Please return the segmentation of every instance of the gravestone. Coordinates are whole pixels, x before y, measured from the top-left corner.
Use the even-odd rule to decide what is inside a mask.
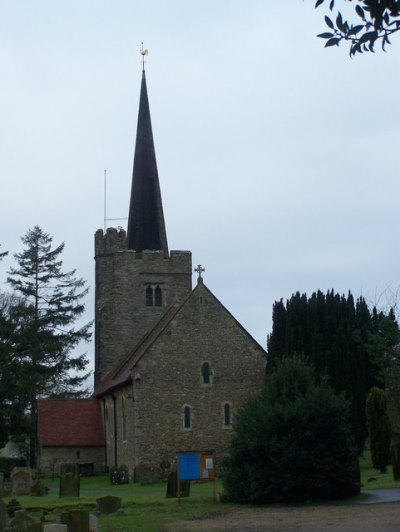
[[[99,528],[98,527],[98,519],[96,515],[92,514],[90,514],[89,517],[89,532],[98,532]]]
[[[40,480],[37,480],[31,487],[30,494],[33,496],[41,496],[46,495],[49,490],[49,488],[42,484]]]
[[[0,531],[2,532],[4,531],[6,526],[7,516],[6,505],[0,497]]]
[[[15,467],[11,473],[12,491],[12,497],[20,496],[25,495],[29,495],[32,484],[32,480],[31,469],[28,467]]]
[[[65,524],[45,524],[43,528],[43,532],[68,532],[68,526]]]
[[[35,523],[33,519],[28,516],[25,509],[16,510],[13,517],[10,522],[10,529],[17,532],[21,532],[30,530],[31,525]]]
[[[80,481],[79,470],[77,464],[71,463],[62,463],[60,466],[60,476],[59,493],[59,497],[80,497]]]
[[[96,499],[97,510],[101,513],[112,513],[116,512],[121,508],[122,500],[120,497],[112,496],[106,496]]]
[[[121,465],[118,469],[117,477],[118,479],[118,484],[128,484],[129,482],[129,471],[127,466],[125,465]]]
[[[142,463],[136,466],[134,473],[136,482],[140,482],[142,484],[151,484],[160,482],[161,476],[161,471],[159,467],[150,464]]]
[[[176,466],[174,466],[168,477],[167,489],[166,496],[168,498],[173,498],[177,497],[177,482],[178,484]],[[184,480],[180,480],[180,497],[190,497],[190,481]]]
[[[61,515],[61,523],[68,525],[68,532],[89,532],[89,512],[84,510],[76,510]]]

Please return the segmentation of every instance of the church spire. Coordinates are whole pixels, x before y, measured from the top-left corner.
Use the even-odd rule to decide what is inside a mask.
[[[151,123],[144,64],[143,66],[135,151],[127,234],[128,248],[139,252],[143,250],[162,250],[167,257],[168,248],[159,182]]]

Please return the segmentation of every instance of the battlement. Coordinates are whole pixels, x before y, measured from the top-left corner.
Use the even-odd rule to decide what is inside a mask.
[[[95,256],[109,254],[121,251],[127,251],[127,244],[126,231],[121,228],[107,228],[105,235],[103,229],[98,229],[95,234]]]

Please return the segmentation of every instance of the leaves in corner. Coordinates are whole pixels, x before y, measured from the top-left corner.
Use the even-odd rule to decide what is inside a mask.
[[[329,28],[334,29],[334,25],[331,19],[327,16],[325,16],[325,21],[327,25]]]
[[[335,45],[339,45],[341,38],[335,37],[330,39],[326,42],[325,47],[330,47]]]
[[[324,33],[318,34],[317,37],[325,39],[329,39],[333,37],[334,37],[334,33],[326,32]]]

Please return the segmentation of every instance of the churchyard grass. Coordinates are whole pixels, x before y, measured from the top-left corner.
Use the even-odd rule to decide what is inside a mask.
[[[198,518],[227,512],[234,505],[219,504],[213,503],[213,483],[192,483],[191,488],[191,494],[189,498],[182,498],[180,502],[175,499],[166,499],[167,483],[162,483],[150,485],[128,484],[111,486],[109,481],[109,477],[105,475],[81,478],[80,498],[68,497],[59,498],[59,479],[41,478],[42,483],[50,488],[50,492],[44,496],[18,496],[17,500],[28,510],[29,515],[38,520],[46,513],[46,522],[54,522],[60,514],[71,510],[80,509],[94,512],[96,507],[96,499],[108,495],[114,495],[122,498],[123,514],[103,514],[99,516],[99,532],[118,531],[154,531],[161,530],[170,523],[184,519]],[[223,491],[221,481],[216,481],[216,493]],[[10,498],[4,498],[5,504],[9,502]]]
[[[400,488],[400,481],[393,480],[393,475],[392,466],[388,466],[386,472],[383,473],[373,468],[369,450],[365,450],[363,454],[360,458],[360,465],[361,483],[362,489],[368,490],[369,489],[396,488]]]
[[[111,486],[109,481],[109,477],[105,475],[81,478],[80,498],[59,498],[58,486],[60,480],[48,478],[41,479],[42,483],[50,488],[50,492],[44,496],[18,496],[18,500],[24,508],[28,509],[29,515],[38,520],[46,511],[46,522],[54,522],[61,513],[76,509],[83,509],[93,512],[96,506],[96,499],[108,495],[114,495],[122,498],[123,514],[104,514],[99,517],[99,532],[136,531],[142,531],[147,532],[163,530],[168,524],[183,520],[199,518],[228,512],[237,505],[230,504],[217,504],[212,501],[213,487],[212,483],[192,483],[191,488],[191,496],[187,498],[182,498],[180,502],[175,499],[166,499],[166,483],[162,483],[150,485],[128,484]],[[366,451],[360,460],[361,483],[363,489],[371,489],[400,487],[400,482],[393,480],[392,469],[389,465],[384,475],[372,467],[369,451]],[[218,479],[216,483],[216,492],[222,492],[222,484]],[[10,498],[4,498],[5,503],[9,502]]]

